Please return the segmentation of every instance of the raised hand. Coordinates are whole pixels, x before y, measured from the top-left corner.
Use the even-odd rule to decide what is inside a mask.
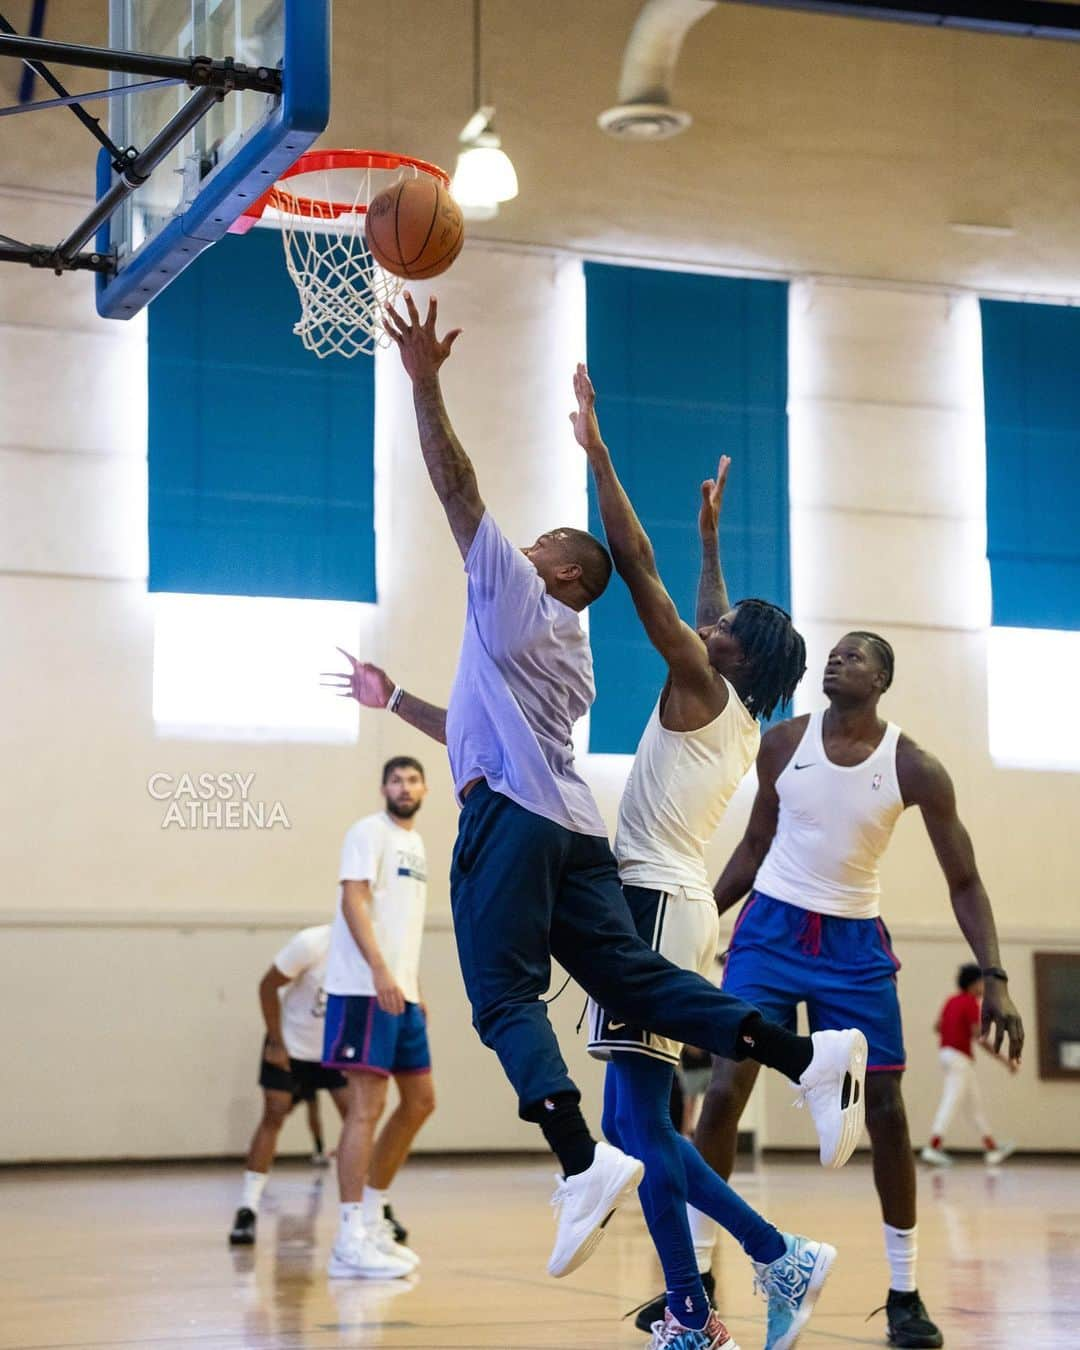
[[[427,315],[422,323],[410,292],[406,290],[402,295],[408,312],[408,320],[391,305],[387,306],[384,315],[384,328],[398,348],[406,371],[414,382],[435,376],[449,355],[453,345],[462,330],[454,328],[441,339],[436,336],[437,301],[433,296],[429,301]]]
[[[585,365],[578,363],[573,379],[574,392],[578,403],[577,411],[569,415],[575,438],[580,446],[587,451],[602,447],[603,443],[595,410],[595,391]]]
[[[343,649],[337,648],[350,664],[351,668],[349,672],[322,672],[321,686],[336,689],[340,697],[352,698],[365,707],[380,709],[386,708],[395,686],[383,670],[374,664],[359,661]]]
[[[701,495],[702,499],[699,515],[699,532],[702,538],[716,539],[724,491],[731,462],[729,455],[722,455],[719,461],[716,478],[703,481],[701,485]]]

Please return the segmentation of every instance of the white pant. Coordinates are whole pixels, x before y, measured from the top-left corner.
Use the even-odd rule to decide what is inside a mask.
[[[944,1138],[958,1108],[963,1105],[968,1116],[977,1129],[980,1141],[993,1136],[984,1111],[979,1087],[972,1058],[950,1047],[940,1049],[939,1057],[945,1074],[943,1093],[931,1131],[932,1138]]]

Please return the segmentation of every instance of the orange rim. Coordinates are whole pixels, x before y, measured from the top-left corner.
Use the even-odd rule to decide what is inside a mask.
[[[391,152],[351,149],[332,149],[305,152],[279,177],[278,184],[291,178],[309,173],[347,169],[371,169],[391,171],[408,167],[433,177],[445,187],[450,185],[450,176],[439,166],[415,157]],[[364,214],[368,203],[338,201],[294,195],[275,184],[242,215],[241,219],[253,223],[260,218],[267,207],[290,214],[315,219],[336,218],[345,214]]]

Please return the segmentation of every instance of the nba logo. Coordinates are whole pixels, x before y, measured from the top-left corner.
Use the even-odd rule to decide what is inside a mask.
[[[875,773],[872,780],[872,791],[879,791],[882,781],[882,777],[880,773]]]

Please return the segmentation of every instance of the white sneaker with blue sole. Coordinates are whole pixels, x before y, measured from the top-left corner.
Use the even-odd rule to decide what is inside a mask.
[[[837,1255],[835,1247],[800,1236],[783,1234],[786,1247],[785,1254],[768,1264],[754,1263],[755,1288],[763,1293],[768,1300],[766,1350],[791,1350],[811,1316],[817,1299]]]

